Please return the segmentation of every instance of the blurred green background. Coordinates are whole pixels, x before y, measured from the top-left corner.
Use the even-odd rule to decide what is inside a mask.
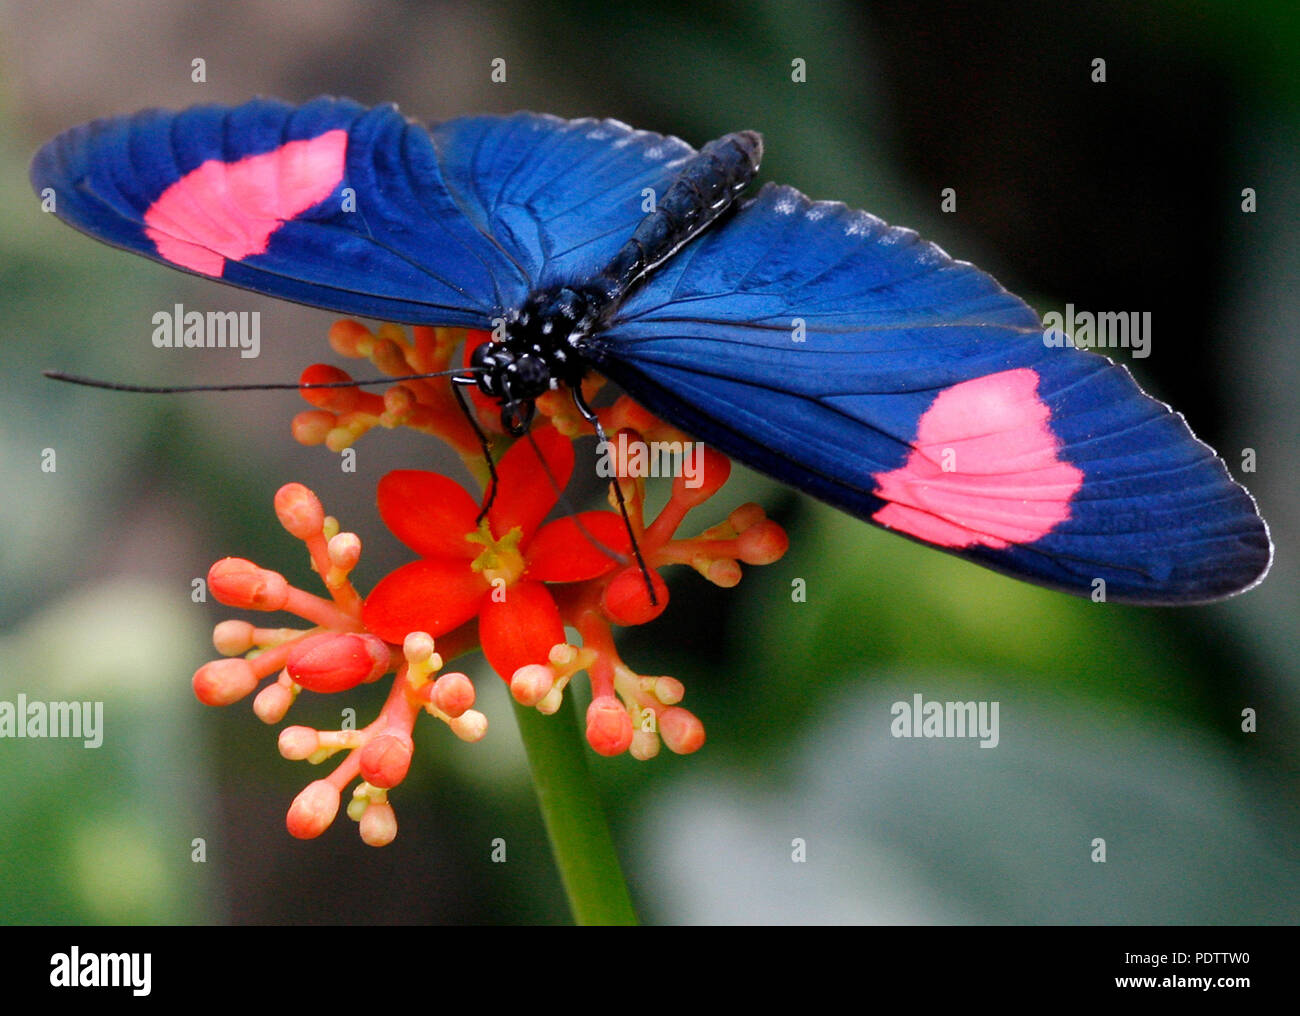
[[[1254,592],[1217,606],[1166,611],[1093,604],[1012,581],[896,538],[743,471],[692,527],[700,530],[746,499],[757,499],[790,528],[790,555],[721,594],[691,573],[675,575],[668,613],[621,643],[632,667],[682,678],[710,741],[692,758],[593,760],[640,913],[647,922],[1294,922],[1300,900],[1296,529],[1300,522],[1298,413],[1300,28],[1293,3],[1141,2],[979,5],[667,2],[626,9],[605,3],[135,2],[54,0],[0,5],[0,293],[4,308],[0,608],[0,698],[103,699],[108,730],[97,751],[58,741],[0,740],[7,801],[0,820],[0,920],[7,922],[556,922],[568,919],[502,683],[484,673],[477,682],[491,733],[472,747],[422,720],[411,777],[394,795],[401,832],[387,849],[365,848],[345,817],[316,842],[294,842],[282,828],[288,802],[319,771],[283,760],[246,703],[216,711],[195,702],[188,678],[212,654],[207,631],[230,611],[190,601],[190,582],[223,554],[245,555],[314,589],[297,544],[275,524],[270,498],[284,481],[305,481],[368,546],[357,578],[364,588],[405,559],[373,511],[373,484],[391,467],[453,468],[441,447],[405,432],[377,433],[358,444],[358,472],[289,438],[293,393],[158,398],[63,388],[39,377],[45,367],[147,383],[290,381],[307,362],[332,359],[323,339],[333,315],[244,295],[94,244],[43,214],[25,179],[31,153],[53,134],[95,116],[272,94],[297,101],[330,91],[430,119],[527,108],[569,116],[611,116],[699,144],[731,129],[758,128],[767,140],[762,177],[871,210],[984,267],[1037,308],[1152,311],[1153,355],[1128,363],[1147,390],[1174,404],[1256,495],[1278,547],[1272,575]],[[262,311],[262,357],[152,348],[150,317],[172,306]],[[1000,702],[1001,744],[891,738],[889,704],[913,696]],[[338,726],[338,698],[302,696],[288,721]],[[348,699],[366,723],[383,700],[375,685]],[[939,211],[944,187],[957,190],[957,213]],[[807,603],[791,603],[792,579],[807,580]],[[493,838],[506,838],[507,863],[490,861]],[[57,473],[40,471],[44,448],[57,450]],[[1255,188],[1259,211],[1242,213],[1244,187]],[[1106,864],[1089,860],[1096,837],[1107,841]],[[495,57],[506,59],[506,83],[489,79]],[[1258,713],[1258,732],[1241,732],[1245,708]],[[1240,473],[1245,448],[1256,450],[1257,471]],[[1106,82],[1091,81],[1093,58],[1106,60]],[[794,59],[806,60],[806,82],[790,80]],[[191,81],[193,59],[206,61],[206,82]]]

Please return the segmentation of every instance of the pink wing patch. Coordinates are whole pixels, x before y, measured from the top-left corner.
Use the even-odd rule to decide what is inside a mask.
[[[959,383],[941,392],[920,419],[914,447],[903,467],[876,476],[876,495],[891,502],[874,514],[874,521],[940,546],[963,547],[978,545],[1000,549],[1037,540],[1070,517],[1070,501],[1083,483],[1084,472],[1057,457],[1059,443],[1049,425],[1050,409],[1037,397],[1038,374],[1030,368],[1018,368]]]
[[[348,134],[340,128],[307,140],[291,141],[271,151],[229,163],[216,159],[208,160],[168,187],[144,214],[145,231],[161,257],[177,265],[210,276],[221,277],[227,260],[238,261],[266,250],[270,237],[282,224],[328,197],[343,179]]]

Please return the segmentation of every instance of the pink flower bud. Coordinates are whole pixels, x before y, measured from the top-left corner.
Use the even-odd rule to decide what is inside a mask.
[[[766,520],[766,515],[761,506],[751,502],[740,506],[732,511],[728,518],[728,522],[738,533],[742,533],[755,525]]]
[[[434,683],[431,698],[432,703],[447,716],[454,718],[460,716],[473,706],[476,698],[474,686],[466,674],[456,672],[441,675]]]
[[[328,342],[333,350],[343,356],[351,358],[367,357],[369,348],[374,336],[366,326],[354,320],[339,320],[332,324],[328,333]]]
[[[476,710],[468,710],[460,716],[453,719],[449,722],[449,727],[458,738],[468,743],[475,743],[484,737],[488,728],[488,722],[486,716]]]
[[[633,738],[633,726],[631,718],[621,703],[613,695],[594,698],[587,711],[586,737],[593,750],[604,756],[615,756],[628,750]]]
[[[681,681],[671,677],[663,676],[655,679],[653,692],[658,701],[666,705],[674,705],[682,700],[685,694],[685,688]]]
[[[770,520],[765,519],[746,529],[738,537],[737,544],[740,559],[747,563],[757,565],[770,564],[780,559],[785,553],[789,545],[788,536],[780,525]]]
[[[281,756],[289,760],[305,760],[320,747],[319,733],[315,729],[300,725],[288,727],[282,730],[278,739],[278,746]]]
[[[607,618],[614,623],[625,626],[644,624],[656,618],[666,609],[669,599],[667,586],[655,570],[649,572],[652,584],[656,594],[657,603],[651,603],[644,576],[638,566],[629,566],[614,576],[603,592],[601,602],[602,608]]]
[[[227,557],[213,564],[208,573],[208,584],[215,598],[224,605],[240,608],[266,611],[282,609],[289,597],[290,587],[284,577],[277,573],[260,567],[245,559]]]
[[[686,709],[674,706],[664,710],[659,714],[658,723],[659,733],[665,745],[676,754],[689,754],[698,750],[705,743],[705,731],[702,722]]]
[[[286,825],[290,834],[299,839],[309,839],[320,835],[334,821],[340,802],[340,793],[329,781],[322,779],[310,784],[300,792],[294,800],[286,816]]]
[[[277,682],[268,685],[259,692],[254,701],[253,708],[255,713],[264,723],[271,724],[278,723],[284,716],[292,704],[294,696],[290,688],[283,684]]]
[[[538,664],[530,664],[518,669],[511,678],[510,687],[512,696],[522,705],[529,707],[537,705],[550,691],[554,684],[554,674],[549,666]]]
[[[349,571],[355,567],[360,558],[362,547],[359,537],[354,533],[345,533],[341,532],[332,537],[327,544],[327,551],[332,565],[345,571]]]
[[[284,527],[290,534],[302,541],[320,534],[323,529],[325,517],[323,507],[315,494],[302,484],[290,483],[281,487],[275,496],[274,505],[277,516]]]
[[[321,693],[331,693],[350,689],[363,682],[376,679],[388,669],[390,658],[387,645],[377,636],[353,633],[336,634],[327,632],[304,639],[293,647],[286,662],[286,668],[291,678],[305,689]]]
[[[702,474],[691,480],[699,486],[688,486],[686,477],[679,475],[673,480],[672,495],[673,500],[687,507],[696,507],[715,495],[728,479],[731,467],[730,459],[710,447],[704,447]]]
[[[426,662],[433,655],[435,648],[435,643],[433,639],[428,633],[421,631],[414,631],[407,634],[403,641],[403,655],[409,663],[418,664]]]
[[[250,622],[234,619],[221,622],[215,626],[213,633],[213,642],[215,649],[224,656],[233,656],[245,653],[253,648],[256,629]]]
[[[260,679],[248,660],[240,658],[211,661],[198,668],[193,677],[193,687],[197,698],[205,704],[213,706],[229,705],[245,697],[255,689]]]
[[[740,582],[742,577],[742,572],[738,562],[730,558],[719,558],[708,562],[705,574],[707,580],[721,588],[732,588]]]
[[[291,433],[295,441],[306,446],[314,446],[323,444],[337,424],[337,419],[334,414],[324,410],[303,411],[296,415],[291,422]]]
[[[389,788],[396,786],[404,779],[409,768],[414,748],[411,737],[398,733],[385,733],[372,738],[361,751],[359,763],[362,778],[376,787]]]
[[[395,839],[397,832],[397,823],[395,813],[391,805],[387,803],[371,803],[366,808],[360,820],[359,827],[360,836],[366,844],[375,847],[385,846]]]

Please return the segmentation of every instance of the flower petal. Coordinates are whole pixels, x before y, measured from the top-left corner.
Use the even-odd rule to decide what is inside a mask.
[[[558,500],[559,493],[567,486],[574,466],[573,443],[549,425],[534,428],[531,434],[546,463],[545,469],[532,442],[526,437],[518,439],[504,455],[496,467],[500,482],[495,499],[489,514],[490,527],[494,536],[501,539],[516,525],[522,529],[522,545],[526,545],[536,529]]]
[[[473,499],[459,484],[447,477],[429,471],[397,470],[384,475],[378,486],[378,507],[384,522],[397,538],[410,548],[425,557],[473,560],[483,548],[464,539],[466,535],[475,531],[478,508]]]
[[[551,522],[542,528],[529,544],[526,553],[528,577],[541,581],[564,582],[583,581],[598,577],[627,562],[632,550],[627,529],[620,515],[607,511],[588,511]]]
[[[479,620],[480,639],[485,656],[496,671],[507,683],[519,668],[529,664],[546,663],[552,646],[565,641],[564,629],[558,608],[549,591],[541,583],[525,579],[506,588],[504,600],[498,601],[490,597],[483,605]]]
[[[464,562],[434,558],[410,563],[398,569],[381,580],[364,602],[362,616],[366,628],[386,641],[400,645],[410,631],[423,631],[435,637],[445,634],[475,616],[488,590],[487,581]]]

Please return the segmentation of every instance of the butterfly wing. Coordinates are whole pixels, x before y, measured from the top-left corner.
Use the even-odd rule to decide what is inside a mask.
[[[837,203],[813,202],[790,188],[768,185],[726,224],[701,238],[635,292],[589,350],[601,369],[656,413],[730,454],[861,518],[1020,578],[1082,595],[1096,594],[1103,579],[1106,599],[1143,603],[1190,603],[1221,598],[1259,581],[1271,560],[1270,538],[1251,498],[1176,413],[1142,393],[1127,371],[1100,355],[1048,342],[1036,313],[987,275],[903,230]]]
[[[677,170],[696,150],[678,138],[633,129],[615,120],[568,120],[521,112],[506,118],[487,116],[459,118],[432,128],[446,181],[466,215],[499,246],[536,288],[584,280],[598,273],[628,239],[655,199],[665,193]]]
[[[349,100],[322,98],[298,107],[262,98],[234,108],[203,106],[180,112],[154,110],[90,123],[57,136],[35,156],[30,180],[59,217],[92,236],[169,265],[257,291],[323,308],[399,322],[485,328],[545,280],[601,262],[625,240],[641,217],[642,188],[663,188],[679,161],[693,151],[682,142],[608,121],[566,121],[536,114],[462,118],[429,129],[402,116],[392,105],[367,109]]]

